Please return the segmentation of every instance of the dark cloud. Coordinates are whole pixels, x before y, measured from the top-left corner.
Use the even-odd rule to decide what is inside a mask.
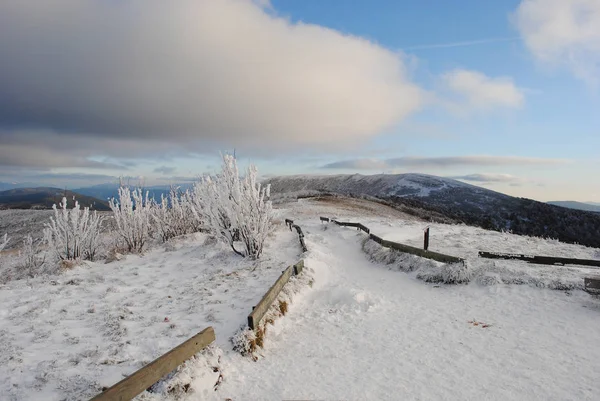
[[[235,147],[268,154],[274,149],[290,151],[299,147],[328,147],[337,149],[368,139],[393,125],[418,108],[422,102],[422,91],[408,80],[402,56],[366,40],[346,35],[315,25],[294,23],[250,1],[144,0],[113,1],[99,0],[47,0],[39,2],[28,0],[2,0],[0,4],[0,144],[4,152],[0,156],[2,165],[103,167],[96,162],[85,162],[103,156],[122,158],[150,157],[193,152],[206,152]]]
[[[114,183],[118,182],[118,177],[110,175],[100,174],[74,173],[58,173],[38,172],[28,171],[24,173],[8,172],[0,172],[0,181],[15,182],[15,180],[22,183],[30,183],[34,186],[43,185],[63,188],[66,187],[72,188],[77,187],[85,187],[105,183]]]
[[[176,167],[161,166],[154,169],[153,172],[158,173],[165,175],[169,175],[174,173],[176,171]]]

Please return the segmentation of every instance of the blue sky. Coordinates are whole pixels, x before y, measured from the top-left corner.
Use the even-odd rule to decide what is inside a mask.
[[[600,166],[600,97],[598,77],[600,61],[600,3],[594,0],[449,1],[302,1],[280,0],[253,2],[243,0],[148,2],[136,0],[123,5],[97,1],[52,0],[52,9],[24,7],[17,0],[9,0],[0,14],[0,37],[15,39],[0,43],[0,89],[12,96],[0,95],[0,181],[27,181],[74,187],[109,181],[120,175],[143,176],[151,183],[177,182],[217,169],[219,152],[235,149],[243,163],[254,162],[265,175],[287,174],[390,173],[418,172],[457,178],[509,194],[541,200],[600,201],[600,182],[595,175]],[[68,10],[74,22],[59,29],[61,18],[41,18],[41,14]],[[55,54],[52,60],[30,54]]]

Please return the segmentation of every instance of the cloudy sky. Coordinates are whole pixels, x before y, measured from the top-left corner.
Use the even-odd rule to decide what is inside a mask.
[[[286,174],[391,173],[418,172],[451,177],[506,193],[541,200],[600,201],[600,0],[455,0],[380,0],[347,2],[343,0],[169,0],[0,0],[0,181],[45,184],[72,188],[114,181],[119,176],[144,176],[147,183],[181,182],[217,168],[219,153],[235,150],[242,163],[254,162],[265,175]]]

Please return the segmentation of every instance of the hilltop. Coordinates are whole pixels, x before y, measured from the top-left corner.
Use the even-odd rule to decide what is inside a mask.
[[[63,197],[67,197],[68,203],[73,205],[73,199],[77,200],[82,207],[89,207],[93,210],[104,211],[110,210],[107,202],[90,196],[84,195],[67,190],[49,187],[38,187],[36,188],[17,188],[0,192],[0,209],[50,209],[55,204],[59,204]]]

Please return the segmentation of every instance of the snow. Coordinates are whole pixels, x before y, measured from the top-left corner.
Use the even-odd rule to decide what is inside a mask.
[[[600,391],[597,373],[600,367],[600,347],[595,346],[600,328],[600,301],[574,286],[559,292],[550,283],[579,283],[592,269],[531,265],[517,261],[490,261],[476,257],[479,250],[588,258],[599,258],[600,250],[470,227],[425,223],[389,207],[362,200],[326,199],[322,201],[307,199],[281,206],[277,219],[289,218],[302,227],[309,250],[303,257],[315,283],[296,292],[285,316],[269,326],[262,357],[255,361],[234,351],[230,339],[246,321],[247,314],[285,268],[301,259],[297,235],[280,223],[260,262],[239,258],[225,246],[213,243],[200,234],[182,236],[141,255],[106,264],[88,262],[56,276],[9,281],[0,287],[0,393],[8,400],[38,400],[87,399],[210,325],[216,329],[216,343],[181,366],[178,371],[137,398],[146,401],[171,400],[368,399],[470,399],[593,400]],[[424,282],[417,277],[429,266],[442,272],[446,266],[420,261],[416,269],[406,269],[406,261],[394,254],[378,259],[387,249],[364,247],[365,233],[319,222],[319,215],[362,223],[383,238],[422,247],[423,228],[431,226],[430,249],[465,258],[469,271],[457,273],[480,274],[467,284],[449,285]],[[521,285],[505,284],[502,278],[521,278]]]
[[[206,236],[198,234],[177,239],[142,256],[129,255],[123,260],[107,264],[89,262],[61,275],[11,281],[0,287],[0,393],[9,400],[44,400],[87,399],[99,392],[103,386],[110,386],[208,326],[215,327],[218,347],[230,348],[229,339],[246,321],[247,315],[280,274],[281,270],[299,259],[300,248],[296,235],[281,225],[261,261],[250,261],[233,254],[227,247],[212,243],[205,244]]]
[[[413,276],[390,270],[369,261],[359,248],[363,235],[353,230],[329,226],[325,231],[312,221],[297,221],[303,226],[310,251],[306,261],[317,273],[315,288],[293,304],[286,318],[277,322],[266,345],[265,357],[257,362],[235,355],[225,355],[221,363],[225,380],[211,399],[259,399],[264,400],[295,399],[518,399],[539,400],[596,399],[600,386],[596,377],[600,364],[600,348],[595,346],[600,325],[600,304],[582,291],[566,292],[512,285],[481,286],[475,285],[439,286],[416,280]]]

